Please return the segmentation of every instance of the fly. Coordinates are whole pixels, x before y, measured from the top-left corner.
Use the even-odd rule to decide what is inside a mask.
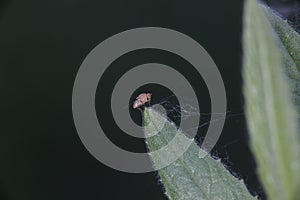
[[[138,98],[137,96],[136,99],[133,104],[133,108],[135,109],[143,106],[147,103],[149,103],[151,100],[152,93],[143,93],[139,95],[138,94]]]

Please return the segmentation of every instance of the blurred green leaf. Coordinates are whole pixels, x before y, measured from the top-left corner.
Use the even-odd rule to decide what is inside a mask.
[[[298,65],[299,61],[299,55],[292,55],[300,50],[298,47],[299,43],[293,46],[293,42],[289,41],[294,39],[294,33],[287,35],[291,30],[287,28],[285,29],[283,24],[278,25],[279,18],[275,17],[268,8],[262,7],[258,4],[256,0],[246,0],[245,4],[243,45],[244,51],[244,66],[243,70],[244,84],[244,90],[246,105],[246,113],[247,121],[250,131],[250,143],[258,164],[258,171],[262,182],[266,191],[268,198],[273,200],[297,199],[299,194],[300,184],[300,148],[297,130],[297,116],[291,98],[290,87],[297,86],[299,77]],[[282,28],[281,34],[275,32],[276,28],[272,27],[264,12],[268,13],[269,17],[273,18],[272,24]],[[288,76],[283,72],[287,71]],[[294,93],[298,90],[294,88]]]
[[[298,33],[288,24],[286,20],[284,20],[280,17],[272,10],[268,7],[264,6],[261,6],[271,25],[273,29],[276,33],[274,36],[279,48],[281,54],[282,62],[284,66],[284,69],[289,78],[288,80],[293,96],[293,102],[296,106],[299,115],[300,112],[300,37]]]
[[[159,170],[158,171],[165,189],[165,192],[169,199],[179,200],[218,199],[230,200],[235,199],[239,200],[256,199],[250,195],[243,181],[236,178],[228,172],[219,160],[215,160],[204,151],[199,148],[193,140],[186,137],[173,123],[169,121],[156,111],[150,108],[145,108],[144,115],[144,125],[145,135],[148,137],[146,141],[154,166],[161,166],[166,162],[180,154],[179,152],[186,142],[182,141],[190,141],[191,144],[183,155],[177,160],[166,167]],[[159,154],[153,152],[169,144],[176,134],[180,134],[181,139],[176,142],[175,148],[171,148]]]

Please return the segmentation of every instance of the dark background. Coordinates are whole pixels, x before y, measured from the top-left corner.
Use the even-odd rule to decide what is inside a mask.
[[[105,166],[91,156],[82,144],[77,134],[72,117],[71,100],[73,83],[78,69],[86,56],[94,47],[107,38],[124,30],[147,26],[165,27],[179,31],[195,39],[208,51],[220,70],[226,87],[228,108],[232,115],[227,118],[222,135],[212,154],[221,158],[226,167],[235,175],[244,179],[250,192],[264,198],[264,194],[256,175],[255,163],[248,147],[247,128],[244,120],[241,72],[241,61],[242,57],[241,44],[243,2],[238,0],[232,1],[199,1],[194,0],[186,2],[175,0],[130,1],[68,0],[1,0],[0,5],[0,67],[1,109],[0,162],[0,199],[6,200],[65,199],[88,199],[92,200],[107,199],[166,199],[156,173],[132,174],[120,172]],[[184,61],[165,52],[149,51],[139,51],[122,57],[110,66],[107,77],[113,77],[111,81],[103,79],[107,88],[98,88],[96,100],[97,113],[111,114],[105,110],[113,84],[124,72],[119,71],[120,66],[127,66],[152,61],[162,62],[174,67],[180,63],[184,66]],[[144,145],[142,141],[125,136],[114,126],[114,122],[109,117],[103,122],[111,132],[110,139],[123,148],[133,151],[143,151]],[[293,26],[298,30],[299,18],[297,14],[300,4],[296,1],[274,1],[266,1],[283,15],[293,22]],[[170,91],[157,85],[149,85],[140,88],[140,91],[149,90],[154,91],[154,101],[159,102],[162,97],[169,95]],[[194,86],[198,96],[201,97],[201,111],[209,108],[209,97],[205,88],[199,78],[199,85]],[[138,123],[139,114],[133,112],[132,115]],[[195,82],[197,75],[189,77]],[[183,73],[190,73],[188,66]]]

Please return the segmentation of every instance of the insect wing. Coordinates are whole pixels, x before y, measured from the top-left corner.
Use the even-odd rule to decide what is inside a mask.
[[[134,109],[139,107],[142,106],[143,103],[139,100],[137,100],[133,103],[133,107]]]

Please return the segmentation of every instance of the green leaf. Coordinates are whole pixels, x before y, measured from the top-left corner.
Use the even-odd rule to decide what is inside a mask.
[[[146,141],[153,163],[155,167],[164,165],[169,160],[179,155],[179,159],[164,168],[158,170],[160,177],[165,189],[165,192],[169,199],[179,200],[218,199],[236,199],[240,200],[255,199],[249,193],[242,180],[239,180],[231,175],[224,167],[220,161],[214,159],[205,152],[206,151],[201,150],[193,140],[188,138],[179,130],[177,130],[176,126],[152,108],[145,108],[144,115],[144,130],[147,137]],[[166,147],[173,138],[176,143],[175,148],[170,148],[162,153],[155,153],[155,151],[163,147]],[[183,155],[180,156],[180,151],[187,142],[184,141],[190,141],[190,145]],[[179,141],[174,138],[177,133],[181,138]]]
[[[276,34],[274,36],[280,51],[282,60],[284,67],[284,69],[289,78],[288,80],[291,90],[293,94],[293,102],[296,106],[299,116],[300,112],[300,37],[298,33],[291,27],[289,25],[286,20],[284,20],[275,13],[269,7],[261,6],[272,27]]]
[[[298,61],[291,59],[293,55],[287,49],[294,49],[291,43],[280,38],[282,37],[275,32],[265,15],[266,8],[262,8],[255,0],[246,0],[245,4],[243,46],[244,50],[244,66],[243,70],[244,84],[244,90],[246,105],[246,117],[250,132],[250,143],[257,161],[259,174],[269,199],[275,200],[296,199],[300,188],[300,148],[299,139],[297,131],[297,116],[291,98],[290,86],[291,80],[297,80],[297,85],[299,76],[297,66]],[[288,77],[295,76],[295,79],[289,79],[283,71],[288,71]]]

